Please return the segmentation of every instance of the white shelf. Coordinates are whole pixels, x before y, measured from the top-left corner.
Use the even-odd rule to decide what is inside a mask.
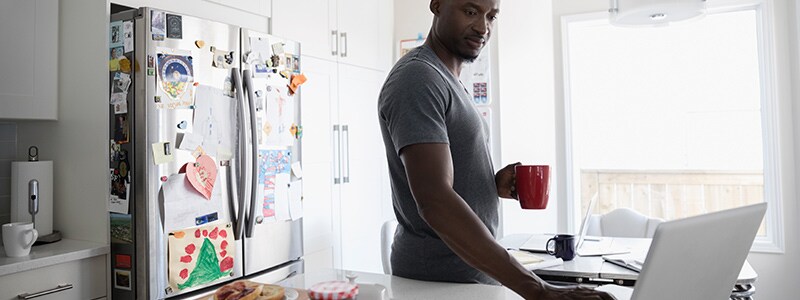
[[[0,276],[12,274],[19,272],[40,268],[49,266],[108,254],[109,250],[109,246],[104,244],[77,240],[62,239],[61,241],[49,244],[34,246],[28,256],[11,258],[6,256],[3,248],[0,248]]]

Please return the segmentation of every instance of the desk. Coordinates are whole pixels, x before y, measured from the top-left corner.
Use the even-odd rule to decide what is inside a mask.
[[[638,273],[616,265],[605,262],[600,256],[586,257],[577,256],[571,261],[567,261],[562,265],[535,270],[534,273],[544,280],[567,283],[604,284],[613,283],[628,286],[634,286]],[[731,295],[732,300],[752,300],[755,292],[754,283],[758,276],[747,261],[745,261]],[[612,245],[617,246],[632,248],[632,254],[647,252],[651,239],[623,238],[613,238]],[[530,238],[531,234],[516,234],[507,236],[498,241],[507,249],[517,249]],[[552,257],[544,253],[533,253],[545,259],[549,259]]]

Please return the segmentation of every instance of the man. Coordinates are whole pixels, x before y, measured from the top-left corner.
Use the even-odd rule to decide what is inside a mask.
[[[383,86],[378,103],[380,123],[389,165],[395,213],[399,223],[394,241],[391,260],[393,275],[423,280],[495,284],[499,282],[527,299],[614,299],[607,294],[588,289],[555,287],[546,283],[525,269],[496,242],[494,237],[498,222],[498,197],[514,198],[514,165],[507,166],[495,174],[489,152],[487,136],[488,129],[472,102],[470,94],[458,79],[463,63],[475,60],[489,38],[499,11],[499,0],[431,0],[430,9],[434,15],[432,27],[424,45],[409,52],[394,67]]]

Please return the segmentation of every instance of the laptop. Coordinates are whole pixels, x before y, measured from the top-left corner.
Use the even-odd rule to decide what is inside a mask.
[[[728,299],[753,242],[767,208],[767,203],[753,205],[662,223],[657,228],[634,289],[613,285],[604,285],[596,289],[608,292],[620,300],[657,300],[678,299],[693,300]]]
[[[591,215],[594,210],[599,195],[596,192],[590,201],[588,209],[585,215],[580,229],[576,246],[576,251],[579,256],[596,256],[614,254],[630,253],[630,248],[616,247],[611,245],[612,238],[587,238],[588,225]],[[518,249],[535,252],[546,252],[546,244],[548,240],[554,236],[554,234],[534,234]]]

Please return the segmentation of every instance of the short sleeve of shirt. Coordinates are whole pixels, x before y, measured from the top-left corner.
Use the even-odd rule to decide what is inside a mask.
[[[391,74],[380,94],[379,109],[380,120],[388,131],[394,146],[394,150],[399,154],[404,147],[415,144],[430,143],[449,143],[446,121],[446,116],[449,110],[451,98],[447,83],[441,74],[427,62],[419,60],[411,60]]]

